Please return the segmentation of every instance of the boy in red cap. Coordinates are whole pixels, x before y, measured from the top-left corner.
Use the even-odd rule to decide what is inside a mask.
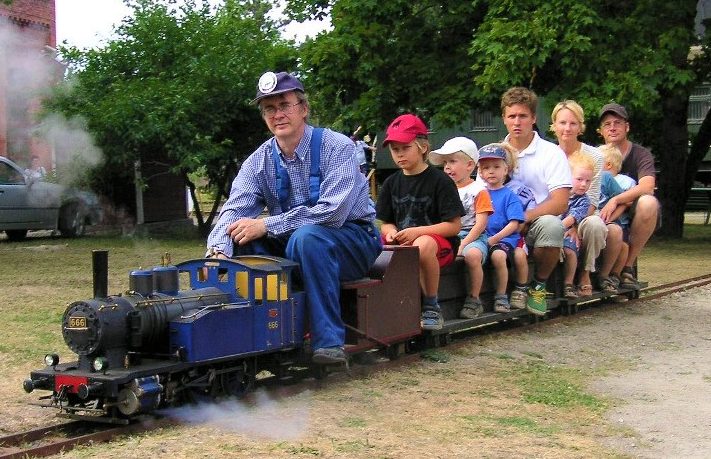
[[[423,297],[423,308],[420,326],[425,330],[440,330],[444,323],[437,297],[440,269],[455,260],[460,241],[458,234],[461,227],[461,218],[465,213],[455,184],[443,171],[427,164],[427,157],[430,151],[427,127],[421,119],[410,113],[398,117],[388,126],[383,144],[389,147],[394,163],[402,170],[387,178],[382,186],[376,207],[376,217],[382,221],[381,231],[385,244],[413,245],[419,248],[420,280]]]

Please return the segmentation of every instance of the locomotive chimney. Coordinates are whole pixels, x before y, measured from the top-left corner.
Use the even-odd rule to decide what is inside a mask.
[[[98,299],[101,298],[106,298],[108,295],[108,250],[92,250],[92,257],[93,279],[93,288],[94,298]]]

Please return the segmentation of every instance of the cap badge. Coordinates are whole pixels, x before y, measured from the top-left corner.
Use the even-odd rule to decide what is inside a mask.
[[[265,94],[271,93],[275,89],[277,85],[277,75],[273,72],[265,72],[260,78],[258,82],[258,87],[259,91]]]

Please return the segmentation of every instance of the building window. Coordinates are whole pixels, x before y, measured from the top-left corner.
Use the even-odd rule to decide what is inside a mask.
[[[693,89],[689,99],[688,124],[701,124],[706,116],[711,106],[711,85],[707,84],[703,84]]]
[[[497,130],[494,120],[493,114],[489,111],[473,111],[471,118],[472,122],[471,127],[471,131],[476,132],[489,132]]]

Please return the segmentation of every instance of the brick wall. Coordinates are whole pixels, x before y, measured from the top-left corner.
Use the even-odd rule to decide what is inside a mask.
[[[15,60],[14,56],[40,55],[47,45],[53,49],[56,45],[56,21],[54,0],[14,0],[11,5],[0,4],[0,33],[4,39],[0,45],[4,48],[0,54],[0,155],[12,157],[24,164],[30,155],[40,155],[42,165],[47,169],[51,168],[51,152],[49,148],[31,137],[30,131],[33,125],[33,110],[40,105],[37,100],[23,95],[31,93],[31,88],[24,88],[24,77],[20,76],[26,63]],[[21,37],[12,41],[7,37]]]

